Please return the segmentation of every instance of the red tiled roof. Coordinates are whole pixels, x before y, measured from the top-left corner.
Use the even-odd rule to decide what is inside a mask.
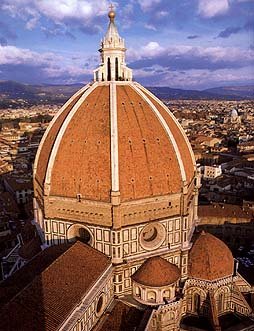
[[[153,287],[161,287],[169,285],[175,283],[180,277],[180,272],[179,268],[175,265],[158,256],[152,257],[147,259],[136,272],[132,275],[132,279],[136,282],[143,285]]]
[[[8,331],[16,330],[37,331],[56,331],[60,327],[85,294],[106,269],[110,266],[110,261],[105,255],[79,241],[68,249],[43,271],[39,274],[22,290],[9,302],[0,310],[0,329]]]
[[[189,277],[191,277],[210,281],[229,276],[233,275],[234,263],[234,259],[230,250],[226,245],[226,244],[211,234],[203,231],[196,240],[190,252],[189,259]]]
[[[241,206],[228,204],[213,204],[211,205],[207,205],[199,206],[198,209],[198,213],[199,217],[206,217],[204,218],[211,217],[231,217],[235,218],[235,217],[252,219],[254,216],[254,211],[249,208],[242,208]]]

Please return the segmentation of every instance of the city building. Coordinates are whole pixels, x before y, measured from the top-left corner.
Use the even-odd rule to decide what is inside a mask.
[[[125,64],[125,43],[118,33],[115,23],[115,12],[110,10],[108,31],[101,44],[101,65],[94,73],[94,81],[81,89],[61,108],[48,127],[39,146],[34,165],[34,202],[35,222],[42,241],[43,250],[21,269],[8,278],[0,287],[3,293],[0,314],[0,329],[13,330],[70,330],[74,331],[139,330],[158,331],[169,330],[223,330],[226,323],[232,322],[241,330],[253,327],[253,310],[249,298],[253,298],[253,288],[237,271],[237,265],[230,250],[221,240],[204,231],[193,235],[198,219],[198,191],[200,187],[200,174],[197,169],[193,152],[187,137],[177,120],[164,104],[144,87],[132,80],[132,71]],[[212,146],[219,141],[209,141],[207,145]]]
[[[207,179],[213,179],[218,177],[222,175],[222,172],[221,165],[207,166],[205,164],[204,169],[204,178]]]

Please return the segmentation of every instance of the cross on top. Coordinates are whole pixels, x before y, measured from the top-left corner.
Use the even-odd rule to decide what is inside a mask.
[[[109,8],[112,12],[114,9],[114,5],[111,3],[109,7]]]

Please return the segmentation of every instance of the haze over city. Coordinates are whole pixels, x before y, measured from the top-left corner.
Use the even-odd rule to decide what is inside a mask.
[[[120,33],[127,41],[127,63],[134,71],[135,79],[145,85],[154,86],[166,86],[191,89],[202,89],[227,85],[244,85],[253,83],[253,14],[254,2],[250,0],[196,0],[192,1],[138,0],[129,1],[113,1],[117,14],[116,21]],[[1,13],[0,28],[0,79],[35,84],[47,83],[54,84],[66,84],[91,81],[93,70],[99,64],[98,43],[108,22],[107,17],[110,2],[105,0],[56,0],[52,1],[22,0],[2,0],[0,6]]]

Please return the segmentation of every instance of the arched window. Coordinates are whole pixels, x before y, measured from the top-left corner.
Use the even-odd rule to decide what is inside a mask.
[[[147,296],[147,300],[150,302],[156,302],[156,292],[154,291],[148,291]]]
[[[170,290],[164,290],[163,295],[163,299],[169,299],[170,297]]]
[[[77,239],[78,239],[83,242],[85,243],[89,243],[89,242],[91,238],[90,233],[84,228],[79,228],[78,235],[77,234]]]
[[[87,244],[92,245],[93,239],[91,234],[88,229],[84,227],[77,224],[76,224],[74,225],[73,225],[68,229],[67,236],[69,242],[74,242],[78,240],[82,242]]]
[[[111,81],[111,67],[110,58],[108,58],[107,65],[107,80],[110,81]]]
[[[135,289],[135,295],[140,298],[141,296],[141,290],[139,286],[138,285]]]
[[[118,81],[119,77],[119,69],[118,62],[118,58],[115,58],[115,80]]]
[[[200,302],[201,304],[200,295],[196,293],[194,295],[194,306],[193,304],[194,308],[194,312],[195,312],[199,313],[200,309]]]
[[[218,311],[221,312],[223,311],[224,303],[224,302],[223,298],[224,300],[223,293],[220,293],[218,297]]]

